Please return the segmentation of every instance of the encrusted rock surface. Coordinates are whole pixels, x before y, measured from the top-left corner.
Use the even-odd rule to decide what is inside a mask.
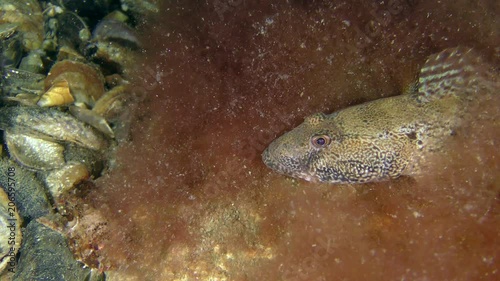
[[[446,152],[427,159],[422,177],[403,177],[397,180],[359,185],[314,184],[285,177],[266,169],[259,155],[273,139],[302,122],[304,117],[317,112],[330,112],[366,101],[401,94],[415,79],[427,56],[449,47],[464,45],[477,48],[493,65],[498,66],[498,31],[494,28],[500,7],[493,1],[446,1],[439,2],[407,1],[258,1],[183,2],[164,6],[161,20],[152,23],[146,34],[144,69],[136,78],[136,86],[146,90],[146,101],[139,106],[138,118],[132,125],[130,142],[118,148],[114,168],[98,180],[90,203],[109,219],[110,238],[103,245],[102,254],[117,264],[112,280],[159,278],[166,280],[418,280],[498,280],[499,206],[498,202],[500,157],[496,142],[500,137],[498,97],[477,93],[464,125],[446,145]]]
[[[35,221],[31,221],[28,225],[25,230],[24,240],[20,252],[19,266],[16,273],[13,277],[13,280],[23,281],[28,280],[59,280],[63,281],[70,280],[84,280],[90,273],[90,269],[83,267],[83,264],[74,260],[73,255],[68,249],[66,239],[53,230]]]

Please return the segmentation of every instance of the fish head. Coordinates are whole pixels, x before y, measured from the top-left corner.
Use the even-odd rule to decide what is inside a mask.
[[[311,181],[322,181],[318,177],[316,172],[322,161],[321,159],[325,159],[326,154],[331,154],[332,146],[340,136],[339,132],[335,132],[335,127],[327,116],[322,113],[317,113],[305,118],[304,122],[295,128],[276,139],[266,148],[262,154],[262,160],[268,167],[282,174]]]
[[[346,183],[360,183],[384,180],[390,178],[397,178],[404,172],[411,157],[411,148],[416,139],[413,135],[402,132],[394,132],[383,130],[374,130],[368,127],[352,127],[347,131],[343,122],[340,117],[341,111],[328,115],[320,113],[308,116],[302,124],[273,141],[262,154],[263,162],[270,168],[279,173],[313,182]]]

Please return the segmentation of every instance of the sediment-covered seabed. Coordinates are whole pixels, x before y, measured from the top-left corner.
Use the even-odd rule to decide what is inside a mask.
[[[156,15],[138,24],[142,52],[135,71],[128,72],[134,91],[142,94],[134,112],[128,136],[108,155],[113,160],[80,200],[100,214],[99,221],[105,221],[107,230],[96,243],[100,262],[106,266],[107,280],[493,280],[499,279],[499,232],[500,153],[497,146],[500,135],[500,99],[496,83],[470,97],[470,104],[462,115],[465,121],[443,144],[444,149],[426,158],[420,176],[363,184],[318,184],[290,178],[273,172],[262,163],[260,154],[272,140],[301,123],[306,116],[318,112],[328,113],[363,102],[401,94],[417,80],[419,70],[429,55],[450,47],[469,46],[481,53],[497,78],[500,64],[499,2],[494,0],[390,1],[276,1],[208,0],[204,1],[164,1]]]

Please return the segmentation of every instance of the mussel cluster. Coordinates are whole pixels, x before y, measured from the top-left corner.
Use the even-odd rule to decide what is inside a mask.
[[[0,126],[2,141],[0,145],[0,224],[8,224],[10,218],[15,222],[14,234],[6,227],[0,228],[0,263],[1,279],[24,280],[34,280],[58,270],[50,267],[50,256],[28,257],[35,247],[50,247],[51,237],[44,244],[42,232],[58,230],[68,242],[69,248],[76,259],[89,267],[103,269],[102,265],[92,259],[99,248],[90,241],[79,241],[83,235],[88,239],[97,239],[95,233],[84,233],[93,227],[87,226],[79,233],[76,224],[90,217],[100,217],[88,210],[78,213],[67,206],[79,205],[77,200],[70,196],[86,180],[100,176],[106,166],[109,153],[117,143],[125,139],[127,135],[125,123],[130,119],[130,105],[136,95],[129,81],[142,45],[135,32],[137,24],[146,17],[158,11],[158,0],[93,0],[89,1],[71,0],[0,0],[0,65],[1,69],[0,106]],[[80,275],[87,279],[89,272],[80,266],[80,271],[66,272],[79,280]],[[104,225],[97,218],[88,225]],[[21,243],[21,227],[25,229],[23,242]],[[65,265],[60,267],[70,271],[71,266]],[[15,236],[15,241],[10,243],[9,236]],[[47,232],[48,237],[55,234]],[[65,263],[78,262],[74,260]]]

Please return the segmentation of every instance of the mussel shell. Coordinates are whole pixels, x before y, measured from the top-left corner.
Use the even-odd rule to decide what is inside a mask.
[[[43,38],[43,17],[39,1],[35,0],[25,0],[21,1],[17,0],[2,0],[0,3],[0,23],[10,23],[17,24],[17,30],[22,36],[22,45],[25,51],[37,50],[41,46]]]
[[[65,163],[64,154],[64,147],[57,143],[23,134],[18,134],[5,131],[5,137],[9,153],[12,158],[21,165],[32,170],[43,171],[51,170],[62,167]]]
[[[73,116],[98,130],[110,138],[114,138],[114,133],[105,118],[95,112],[95,111],[75,106],[69,106],[69,110]]]
[[[45,89],[47,90],[59,81],[66,80],[69,84],[70,90],[76,102],[83,103],[91,107],[94,105],[95,101],[99,99],[104,93],[104,78],[100,71],[94,67],[84,63],[73,61],[65,60],[56,63],[51,69],[45,81]]]
[[[125,23],[121,21],[114,19],[102,19],[96,27],[93,32],[93,41],[108,41],[115,42],[125,47],[134,49],[138,49],[142,46],[136,34],[136,31]]]
[[[129,92],[131,91],[130,86],[125,84],[114,87],[105,93],[95,104],[92,110],[97,114],[104,117],[107,121],[114,120],[118,116],[119,116],[124,109],[131,98],[132,94]]]
[[[17,33],[5,39],[2,39],[0,45],[0,62],[3,67],[17,67],[21,61],[22,55],[22,46],[21,42],[22,40],[21,35],[17,34]]]
[[[22,70],[17,69],[10,67],[5,67],[2,72],[2,83],[4,95],[9,96],[14,96],[18,94],[23,94],[27,93],[40,94],[44,91],[44,80],[46,76],[44,75]]]
[[[94,62],[99,63],[102,67],[103,71],[105,75],[116,73],[127,75],[127,72],[134,68],[136,64],[138,54],[137,50],[122,46],[121,44],[113,41],[101,41],[91,44],[89,44],[85,50],[85,53],[88,58]]]
[[[12,133],[23,134],[55,142],[61,142],[72,143],[85,148],[98,151],[107,147],[107,142],[101,134],[97,132],[91,127],[78,120],[71,115],[52,108],[28,107],[14,106],[16,107],[8,107],[0,108],[0,129],[7,130]]]
[[[41,96],[36,105],[43,107],[56,106],[61,106],[71,104],[75,101],[70,91],[69,84],[66,80],[62,80],[57,82],[48,90]]]
[[[121,5],[123,10],[129,12],[130,12],[136,17],[143,17],[152,14],[158,13],[160,9],[159,10],[159,6],[161,2],[160,0],[121,0],[122,5]]]
[[[14,23],[2,23],[4,24],[0,24],[0,39],[3,40],[4,40],[12,36],[17,30],[18,24]]]
[[[137,53],[141,48],[141,44],[134,29],[130,27],[125,23],[114,18],[110,17],[102,20],[96,27],[93,32],[93,37],[91,43],[87,45],[84,51],[85,55],[91,60],[100,64],[103,68],[104,74],[108,75],[115,73],[124,73],[128,70],[132,69],[135,65]]]
[[[84,57],[77,51],[73,48],[69,46],[65,45],[64,45],[59,48],[58,56],[57,54],[57,60],[59,61],[68,60],[72,61],[83,62],[82,63],[86,61]]]
[[[31,51],[33,52],[28,53],[28,55],[23,58],[22,59],[18,69],[20,69],[31,72],[36,73],[43,73],[44,71],[44,64],[41,57],[41,56],[42,55],[35,51]]]

